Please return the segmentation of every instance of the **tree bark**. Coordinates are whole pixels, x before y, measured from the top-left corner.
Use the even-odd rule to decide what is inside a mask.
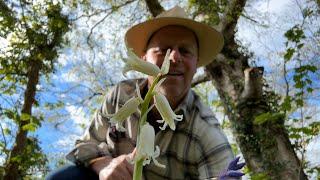
[[[191,85],[191,87],[194,87],[198,85],[199,84],[207,82],[212,80],[211,75],[206,72],[204,72],[204,73],[198,76],[193,78]]]
[[[268,122],[261,125],[253,124],[254,118],[263,113],[272,112],[268,104],[268,96],[263,96],[262,85],[262,79],[261,68],[250,68],[248,64],[249,57],[238,50],[239,48],[235,41],[235,35],[237,22],[246,4],[246,0],[231,0],[225,9],[225,12],[218,26],[219,31],[223,34],[225,42],[222,52],[217,56],[213,62],[205,67],[205,71],[211,76],[213,84],[217,90],[226,112],[231,122],[233,133],[249,168],[254,175],[263,173],[266,179],[307,179],[300,162],[289,139],[288,134],[284,126],[284,116],[275,122]],[[153,6],[147,6],[151,12],[162,12]],[[158,14],[152,13],[154,17]]]
[[[153,17],[155,17],[163,11],[164,9],[158,1],[159,0],[145,0],[146,3],[148,8],[151,13]]]
[[[12,180],[21,179],[22,177],[21,173],[19,169],[19,163],[15,158],[22,154],[23,151],[27,141],[27,135],[28,131],[24,130],[23,131],[23,126],[27,125],[31,121],[29,120],[25,121],[19,121],[17,134],[15,139],[15,143],[13,147],[7,162],[5,166],[5,171],[4,180]],[[31,118],[32,112],[32,106],[35,101],[36,87],[38,83],[39,79],[39,74],[41,67],[41,63],[36,61],[31,61],[28,72],[28,80],[26,89],[24,95],[24,101],[21,113],[28,114]]]
[[[213,83],[217,90],[232,125],[234,135],[250,170],[255,174],[263,173],[267,178],[274,179],[307,179],[300,162],[289,139],[288,134],[284,126],[284,117],[279,118],[276,122],[268,122],[261,125],[253,124],[254,118],[263,113],[273,113],[268,102],[268,96],[263,96],[262,85],[262,74],[257,74],[260,68],[250,68],[248,65],[248,57],[239,51],[239,46],[236,44],[234,36],[236,31],[235,27],[240,16],[244,8],[246,0],[234,0],[229,2],[222,20],[218,27],[225,39],[225,45],[220,55],[210,64],[205,69],[212,77]]]

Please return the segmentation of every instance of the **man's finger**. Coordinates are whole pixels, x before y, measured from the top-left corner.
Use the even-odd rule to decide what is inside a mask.
[[[115,170],[114,171],[114,175],[117,176],[119,176],[115,178],[126,179],[132,179],[132,176],[126,166],[127,162],[125,161],[122,162],[124,163],[117,165],[117,166]]]
[[[133,176],[134,166],[131,164],[127,162],[126,165],[126,167],[131,176]]]
[[[133,159],[136,154],[137,149],[135,147],[134,150],[129,154],[131,159]]]

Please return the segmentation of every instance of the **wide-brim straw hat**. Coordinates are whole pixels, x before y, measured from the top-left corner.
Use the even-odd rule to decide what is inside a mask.
[[[198,39],[199,47],[199,57],[197,67],[205,66],[211,62],[214,58],[221,50],[224,44],[224,40],[222,34],[212,27],[202,23],[193,20],[189,18],[185,11],[181,7],[177,6],[169,10],[163,12],[153,19],[144,22],[136,25],[132,27],[126,32],[125,36],[125,40],[127,48],[133,49],[133,52],[140,57],[145,53],[146,48],[149,38],[158,30],[163,27],[171,25],[183,26],[193,31],[196,35]]]

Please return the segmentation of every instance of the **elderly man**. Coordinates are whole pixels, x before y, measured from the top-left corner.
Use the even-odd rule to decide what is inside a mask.
[[[218,122],[209,108],[201,103],[200,99],[191,89],[191,82],[197,68],[210,63],[223,46],[223,39],[220,33],[205,24],[199,23],[188,18],[183,9],[176,7],[162,13],[154,19],[139,24],[126,31],[126,44],[137,56],[146,61],[161,67],[167,50],[170,49],[170,69],[164,82],[160,86],[159,90],[168,100],[172,109],[178,114],[183,114],[183,120],[176,123],[176,127],[174,131],[168,128],[162,131],[158,129],[163,125],[157,122],[161,117],[155,107],[148,115],[147,120],[154,128],[156,132],[155,144],[160,146],[161,152],[157,160],[167,168],[161,168],[152,163],[143,168],[144,179],[207,179],[219,176],[233,158],[233,154],[226,137],[222,131]],[[82,138],[76,142],[76,146],[73,151],[68,154],[67,158],[79,166],[69,166],[59,172],[65,176],[52,176],[51,179],[69,176],[86,179],[90,178],[111,179],[132,179],[133,165],[128,162],[134,155],[139,117],[139,112],[135,113],[124,122],[125,132],[119,132],[103,114],[115,113],[128,99],[135,95],[135,84],[138,83],[143,97],[154,80],[150,75],[148,79],[128,80],[120,83],[108,94],[104,103],[101,108],[95,115],[89,127]]]

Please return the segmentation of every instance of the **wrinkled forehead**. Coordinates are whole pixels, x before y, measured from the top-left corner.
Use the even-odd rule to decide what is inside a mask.
[[[165,36],[170,34],[172,35],[176,35],[178,36],[182,34],[186,35],[181,37],[183,37],[187,40],[191,39],[191,42],[195,44],[192,45],[195,45],[197,49],[199,49],[199,45],[197,36],[196,35],[193,31],[188,28],[183,26],[173,25],[170,25],[163,27],[154,32],[150,37],[147,42],[145,50],[149,47],[150,43],[151,43],[156,40],[159,41],[165,41],[169,39],[163,39],[160,37]]]

